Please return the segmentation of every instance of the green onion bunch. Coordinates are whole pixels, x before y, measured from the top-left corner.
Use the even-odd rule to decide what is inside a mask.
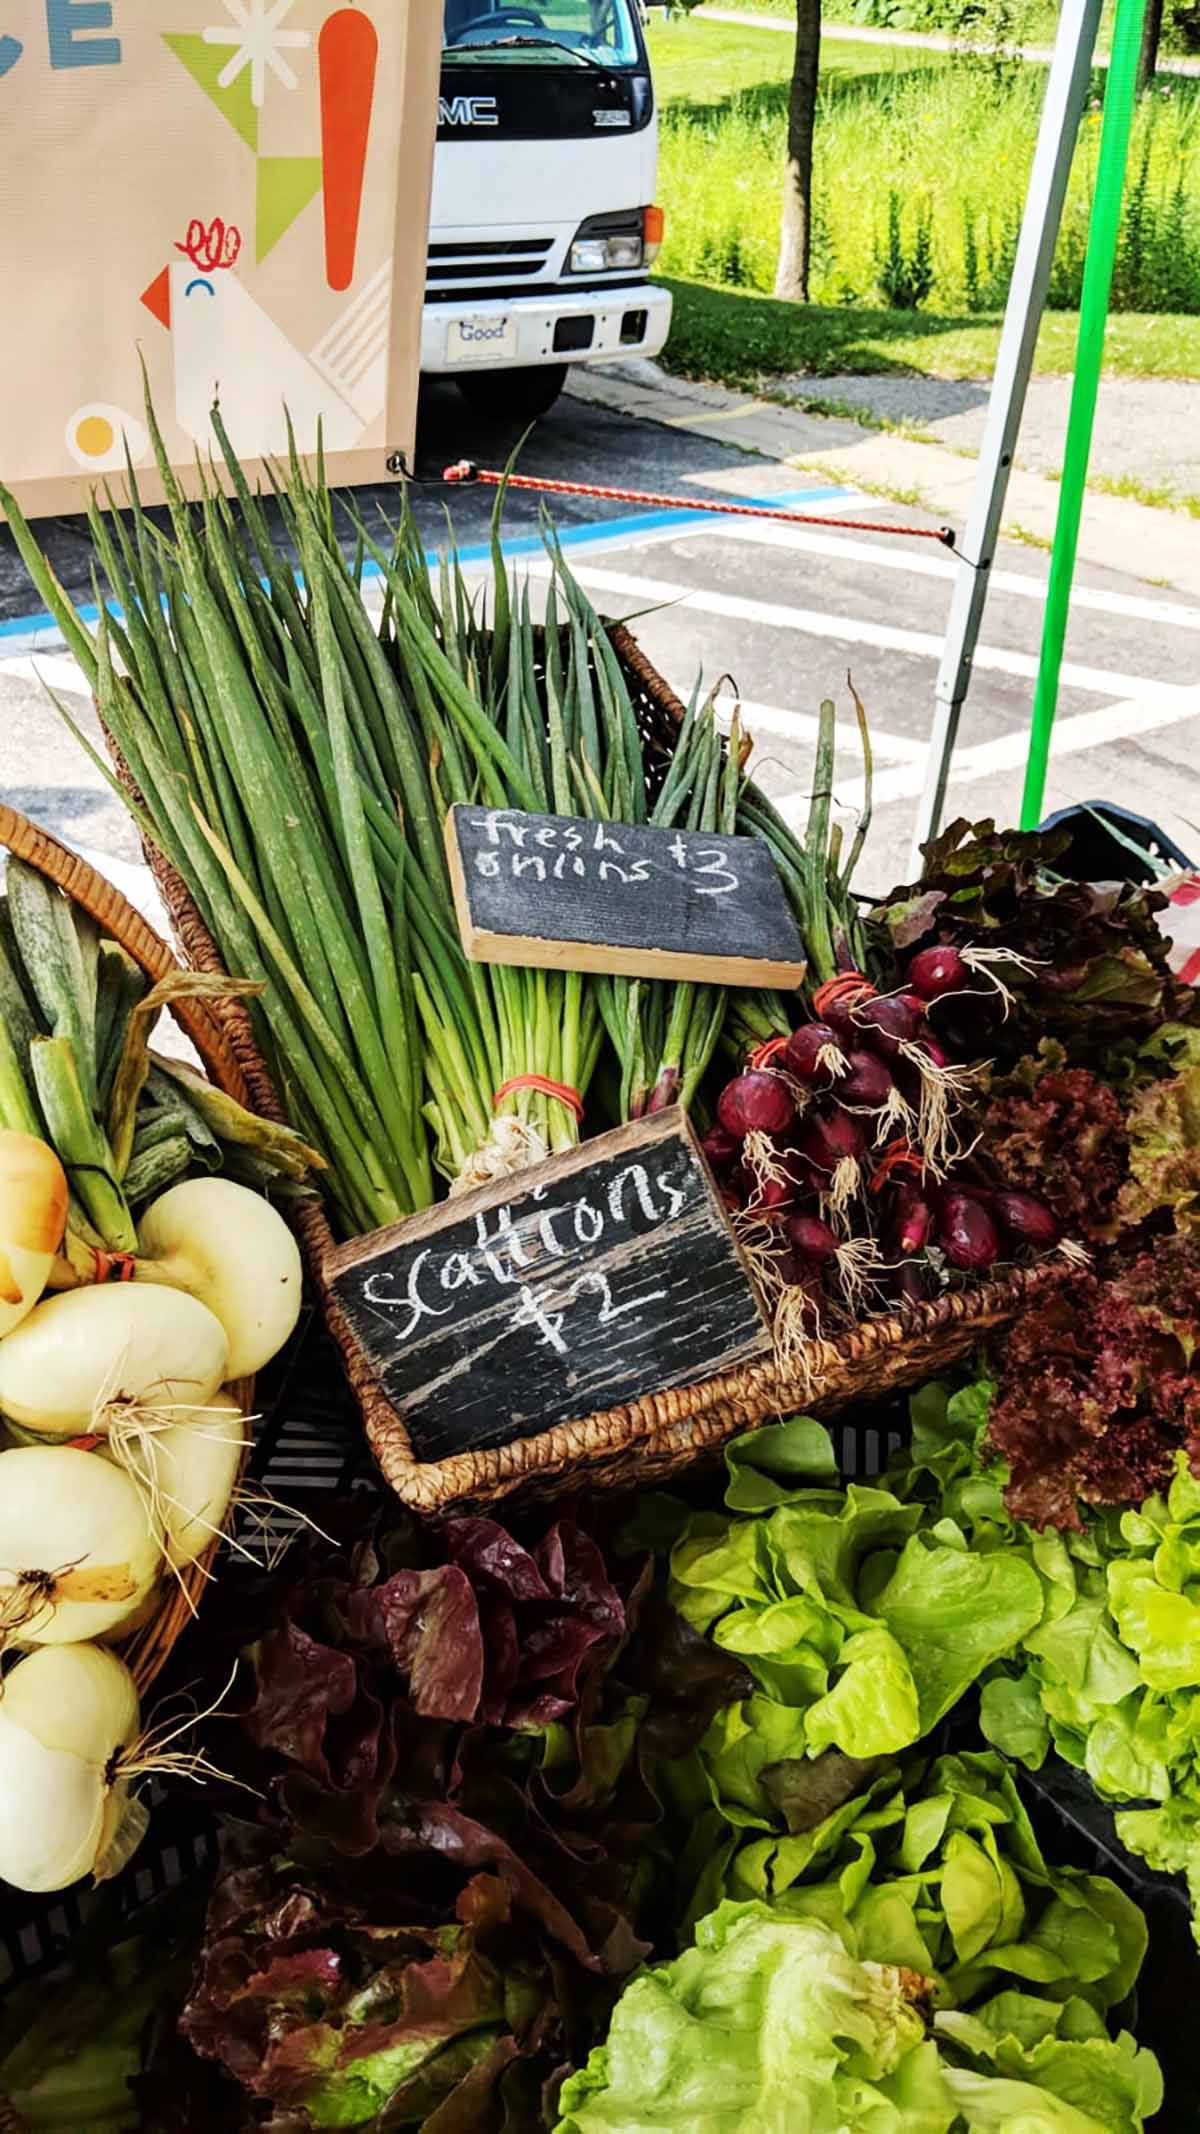
[[[231,975],[245,984],[255,1034],[290,1122],[325,1162],[322,1184],[338,1229],[354,1235],[410,1214],[435,1198],[435,1170],[458,1189],[577,1142],[581,1107],[595,1081],[589,1125],[602,1126],[694,1096],[727,1013],[724,988],[470,963],[460,945],[444,842],[445,814],[456,803],[723,831],[746,827],[741,741],[723,749],[711,704],[693,699],[671,760],[648,763],[629,690],[604,627],[571,576],[548,524],[549,585],[536,618],[527,582],[509,581],[500,545],[501,490],[493,521],[494,590],[490,618],[470,590],[451,538],[434,581],[408,503],[384,547],[327,487],[322,457],[271,469],[281,535],[247,480],[214,409],[225,475],[198,465],[196,501],[184,498],[148,401],[146,414],[168,506],[165,530],[144,508],[130,467],[128,519],[107,495],[88,515],[97,560],[109,587],[94,633],[85,628],[6,491],[0,497],[26,565],[94,691],[102,718],[137,786],[134,819],[187,885]],[[362,598],[368,561],[383,595],[377,624]],[[338,509],[348,514],[352,554],[339,541]]]

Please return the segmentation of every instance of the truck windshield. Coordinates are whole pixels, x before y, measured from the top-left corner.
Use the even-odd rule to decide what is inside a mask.
[[[639,48],[632,18],[632,0],[540,0],[537,6],[488,5],[486,0],[445,0],[444,55],[454,60],[569,65],[632,66],[639,62]]]

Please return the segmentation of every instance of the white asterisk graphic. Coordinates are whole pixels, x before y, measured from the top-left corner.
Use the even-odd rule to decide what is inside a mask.
[[[268,67],[286,89],[297,87],[297,76],[281,55],[282,50],[307,48],[311,40],[307,31],[287,30],[279,27],[295,0],[275,0],[272,6],[265,0],[224,0],[236,27],[208,27],[202,33],[206,44],[233,47],[232,56],[218,76],[218,87],[227,89],[245,68],[250,67],[252,105],[259,109],[263,104]]]

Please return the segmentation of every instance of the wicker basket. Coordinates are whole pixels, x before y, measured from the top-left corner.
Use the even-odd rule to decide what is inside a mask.
[[[425,1514],[494,1500],[519,1490],[547,1497],[586,1483],[610,1486],[668,1478],[737,1431],[797,1409],[828,1416],[857,1398],[880,1397],[915,1383],[971,1352],[983,1336],[1012,1320],[1029,1289],[1044,1277],[1034,1268],[865,1323],[838,1340],[812,1343],[803,1376],[783,1372],[770,1359],[698,1384],[645,1395],[632,1403],[554,1427],[539,1436],[434,1462],[417,1461],[402,1417],[383,1392],[325,1279],[324,1262],[335,1240],[321,1205],[309,1203],[298,1213],[298,1231],[322,1308],[362,1411],[369,1442],[386,1480],[404,1501]],[[626,676],[651,770],[668,762],[686,709],[657,673],[627,630],[610,624],[610,638]],[[148,846],[147,854],[185,961],[196,970],[222,970],[221,957],[187,889],[160,851]],[[259,1111],[277,1120],[284,1116],[243,1004],[232,996],[210,1008]],[[109,746],[123,784],[137,790],[110,737]]]
[[[142,917],[110,883],[55,838],[6,805],[0,804],[0,845],[54,883],[93,918],[129,954],[153,984],[170,975],[178,966],[169,949]],[[122,1653],[143,1696],[159,1673],[201,1597],[219,1543],[217,1539],[179,1578],[164,1578],[152,1616],[123,1644]],[[212,1082],[240,1102],[249,1106],[253,1099],[223,1030],[206,1005],[185,998],[172,1006],[172,1015],[193,1044]],[[231,1388],[247,1416],[252,1411],[253,1379],[244,1379]],[[0,2102],[0,2134],[5,2134],[4,2107]]]

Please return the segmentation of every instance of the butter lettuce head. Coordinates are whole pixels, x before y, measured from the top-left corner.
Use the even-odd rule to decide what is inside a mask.
[[[607,2042],[563,2088],[557,2134],[645,2134],[661,2128],[708,2134],[837,2134],[848,2126],[867,2134],[949,2134],[957,2110],[941,2082],[936,2053],[928,2052],[921,2002],[925,1981],[897,1967],[862,1963],[849,1955],[836,1934],[816,1922],[779,1919],[766,1905],[726,1903],[699,1923],[695,1946],[672,1963],[643,1974],[626,1989],[615,2011]]]
[[[731,1824],[773,1825],[772,1806],[762,1792],[761,1772],[780,1761],[830,1752],[863,1761],[902,1752],[917,1743],[980,1677],[1039,1623],[1044,1610],[1044,1581],[1022,1550],[1001,1540],[984,1554],[969,1548],[960,1524],[949,1518],[930,1528],[926,1504],[881,1483],[851,1482],[844,1490],[829,1487],[831,1452],[827,1433],[809,1418],[798,1417],[739,1438],[728,1450],[727,1514],[693,1516],[671,1550],[669,1599],[691,1626],[745,1664],[756,1683],[753,1697],[718,1714],[700,1752],[714,1798]],[[970,1461],[963,1433],[973,1442],[982,1422],[978,1395],[926,1403],[926,1434],[932,1459],[944,1445],[955,1462]]]
[[[674,1962],[642,1974],[625,1988],[606,2039],[561,2091],[557,2134],[817,2134],[983,2134],[994,2128],[1029,2134],[1138,2134],[1163,2097],[1157,2063],[1126,2034],[1113,2041],[1092,2006],[1071,1996],[1051,2004],[1017,1991],[1001,1992],[975,2014],[931,2014],[929,1979],[901,1965],[864,1961],[850,1954],[836,1929],[815,1918],[788,1919],[762,1903],[725,1903],[698,1925],[695,1945]]]

